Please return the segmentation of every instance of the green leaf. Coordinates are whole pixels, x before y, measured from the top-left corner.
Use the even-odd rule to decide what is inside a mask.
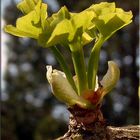
[[[39,1],[36,6],[35,5],[33,12],[34,10],[34,15],[31,16],[33,16],[32,19],[32,20],[34,24],[38,24],[40,22],[41,16],[41,9],[42,5],[40,1]],[[32,12],[31,10],[30,14]]]
[[[126,12],[120,8],[116,8],[115,5],[115,3],[111,3],[103,2],[102,3],[93,5],[89,8],[86,10],[92,10],[96,13],[96,17],[91,21],[94,23],[98,30],[101,35],[103,36],[104,40],[106,40],[118,30],[122,28],[132,22],[132,13],[131,11],[127,12]]]
[[[32,21],[28,21],[28,22],[26,21],[32,17],[32,14],[29,15],[25,17],[20,18],[17,20],[16,27],[15,27],[11,25],[9,25],[5,26],[5,30],[4,28],[5,32],[6,32],[16,36],[23,37],[29,37],[33,38],[38,39],[39,34],[42,32],[42,29],[32,25]]]
[[[92,26],[88,27],[88,29],[83,32],[82,37],[82,42],[83,46],[89,43],[94,39],[96,38],[96,30],[97,30],[94,24]]]
[[[83,31],[93,25],[92,20],[96,15],[95,14],[93,11],[86,11],[85,9],[85,11],[75,14],[71,17],[71,20],[73,25],[75,29],[77,29],[81,27],[83,28]]]
[[[23,37],[29,37],[33,38],[38,39],[40,34],[44,31],[43,30],[45,27],[47,15],[46,11],[47,9],[47,5],[45,4],[41,4],[41,0],[40,2],[39,0],[34,9],[35,10],[33,10],[26,15],[22,17],[17,19],[16,23],[16,27],[15,27],[11,25],[9,25],[5,27],[5,31],[16,36]]]
[[[63,42],[63,40],[66,41],[64,40],[71,41],[71,39],[72,39],[74,35],[74,31],[71,23],[68,19],[64,19],[64,20],[57,24],[57,25],[53,31],[51,36],[46,45],[48,46],[52,46],[61,42]]]
[[[93,39],[88,33],[84,32],[82,35],[82,39],[83,45],[85,45],[91,42]]]
[[[35,18],[35,11],[33,11],[28,14],[20,18],[19,17],[16,23],[16,25],[17,29],[18,29],[27,33],[31,33],[38,37],[39,35],[42,31],[42,29],[41,28],[36,26],[36,25],[33,24],[33,20],[34,21],[39,19]]]
[[[25,0],[21,2],[17,5],[17,8],[24,14],[26,14],[30,12],[31,10],[29,6],[28,5]]]
[[[93,34],[91,36],[91,31],[93,30],[95,26],[93,25],[92,20],[95,16],[95,13],[92,11],[88,11],[84,10],[83,12],[71,14],[71,22],[73,26],[74,30],[74,34],[73,39],[71,43],[74,42],[75,44],[79,43],[79,45],[83,46],[87,44],[92,41],[95,37]],[[78,50],[76,48],[71,48],[71,50],[76,50],[74,51]],[[75,45],[73,46],[75,47]],[[78,43],[75,43],[76,42]]]
[[[94,11],[96,14],[98,16],[107,14],[112,13],[115,11],[115,3],[114,2],[110,3],[106,2],[102,2],[98,4],[94,4],[92,5],[88,8],[86,9],[89,11]]]
[[[93,28],[93,23],[91,22],[93,18],[95,16],[94,12],[90,11],[84,11],[80,13],[74,14],[69,13],[65,6],[58,12],[59,13],[53,15],[52,17],[48,19],[50,23],[50,28],[51,28],[55,27],[48,42],[47,41],[47,46],[54,45],[58,43],[61,43],[62,40],[66,40],[71,44],[80,42],[81,47],[82,46],[88,43],[92,40],[92,37],[86,32],[84,31],[88,28],[90,29],[88,30],[92,30],[89,28],[91,25]],[[71,48],[71,50],[75,50],[75,48]],[[74,45],[69,45],[72,46]]]
[[[102,35],[104,39],[105,40],[109,38],[112,34],[124,26],[130,23],[132,17],[132,13],[128,12],[124,12],[122,9],[116,8],[115,7],[115,3],[111,3],[103,2],[102,3],[93,5],[85,10],[79,13],[70,13],[66,7],[62,7],[59,11],[48,18],[47,11],[47,5],[41,2],[43,1],[39,0],[24,0],[20,3],[19,3],[17,7],[26,15],[18,19],[16,23],[17,31],[12,27],[10,26],[5,30],[8,31],[7,29],[12,29],[8,32],[11,33],[13,32],[14,35],[22,36],[31,37],[37,39],[38,39],[39,44],[44,45],[47,47],[52,46],[58,44],[64,44],[68,46],[70,46],[71,51],[76,51],[86,44],[91,42],[96,36],[96,38],[98,37],[98,33]],[[27,36],[26,35],[27,32]]]
[[[45,20],[42,21],[43,29],[42,35],[41,33],[39,36],[39,41],[38,39],[39,44],[44,45],[42,46],[48,47],[58,44],[68,44],[67,39],[68,41],[68,32],[64,33],[66,32],[60,31],[62,30],[62,25],[61,24],[63,24],[62,20],[63,22],[64,18],[65,20],[69,18],[70,16],[70,15],[67,8],[65,6],[61,8],[58,12],[54,14],[50,17],[49,17]],[[61,29],[58,29],[59,25],[61,28]],[[43,14],[42,11],[41,13]],[[44,19],[43,17],[42,19]],[[60,23],[60,25],[58,24]],[[56,36],[55,34],[56,32]],[[45,12],[44,13],[45,15]]]
[[[18,4],[17,7],[23,14],[27,14],[33,10],[34,10],[35,7],[38,2],[41,2],[41,0],[24,0]]]
[[[36,34],[32,34],[32,32],[25,32],[11,25],[7,25],[4,29],[4,31],[16,36],[23,37],[28,37],[37,39],[38,36]]]
[[[97,30],[94,24],[93,25],[89,27],[83,32],[81,42],[82,40],[82,46],[83,46],[89,43],[94,39],[95,39],[97,35],[96,34],[96,30]]]
[[[131,12],[126,12],[120,8],[116,8],[115,3],[102,2],[99,4],[95,4],[94,6],[94,4],[85,10],[90,11],[96,12],[95,13],[96,15],[94,19],[92,20],[93,24],[94,25],[95,25],[101,35],[103,36],[104,40],[106,40],[111,36],[118,30],[122,28],[132,22],[132,12],[130,11]]]
[[[126,12],[124,13],[112,13],[100,16],[93,21],[101,34],[102,34],[103,38],[105,38],[105,40],[106,40],[117,31],[127,25],[132,22],[131,17],[132,19],[132,13],[130,12]]]
[[[59,23],[63,20],[65,19],[69,19],[70,18],[70,14],[67,8],[65,6],[61,8],[58,12],[54,14],[46,20],[49,22],[50,26],[50,27],[54,29],[58,23]]]
[[[46,28],[48,24],[47,21],[46,21],[48,16],[47,11],[47,4],[42,3],[41,8],[41,12],[40,10],[41,16],[41,25],[43,30],[45,31]]]
[[[93,48],[92,49],[88,65],[88,82],[89,88],[93,89],[94,90],[95,85],[95,81],[98,69],[99,58],[100,52],[101,47],[106,40],[110,37],[117,31],[127,25],[132,22],[132,12],[126,12],[119,8],[117,8],[115,7],[115,3],[110,3],[104,2],[102,3],[93,5],[89,8],[86,10],[90,11],[94,11],[96,14],[95,18],[93,18],[92,23],[93,21],[93,25],[95,25],[95,29],[91,32],[91,36],[92,34],[96,36],[96,41]]]
[[[79,106],[83,108],[94,108],[94,106],[88,101],[81,97],[77,95],[73,88],[71,86],[66,78],[64,73],[60,71],[56,70],[52,70],[52,67],[51,66],[47,66],[47,78],[51,86],[54,96],[59,100],[65,103],[70,106],[78,105]]]
[[[120,72],[119,68],[115,62],[111,61],[109,61],[108,64],[108,70],[104,77],[103,78],[100,82],[103,87],[103,92],[102,96],[103,96],[109,92],[114,88],[118,81],[120,76]]]

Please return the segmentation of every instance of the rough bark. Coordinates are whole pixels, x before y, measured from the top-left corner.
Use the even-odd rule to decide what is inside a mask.
[[[105,119],[104,119],[101,110],[100,112],[100,107],[97,107],[97,109],[93,111],[94,110],[88,110],[82,109],[78,107],[73,107],[75,108],[70,108],[68,109],[70,112],[69,129],[67,133],[63,136],[55,140],[138,140],[140,139],[139,135],[140,131],[140,126],[132,126],[134,125],[123,127],[119,127],[107,126],[106,123]]]
[[[109,140],[139,140],[140,138],[140,125],[132,125],[123,127],[118,127],[108,126],[107,129],[107,135]]]

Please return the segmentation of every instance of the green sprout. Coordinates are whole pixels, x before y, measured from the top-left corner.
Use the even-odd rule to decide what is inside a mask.
[[[43,3],[42,0],[24,0],[18,4],[17,7],[24,15],[16,20],[16,27],[12,25],[5,26],[5,31],[13,35],[21,37],[27,37],[32,38],[37,40],[38,44],[45,48],[50,48],[53,52],[61,67],[63,72],[57,70],[53,70],[51,66],[47,66],[47,78],[51,86],[53,93],[56,97],[59,100],[71,107],[77,105],[83,108],[89,108],[93,109],[102,102],[104,96],[114,88],[116,84],[119,79],[120,73],[119,69],[116,63],[112,61],[107,62],[109,67],[107,72],[101,81],[98,81],[97,73],[98,69],[100,52],[102,46],[104,42],[110,38],[115,32],[132,22],[132,16],[133,16],[131,11],[127,12],[120,8],[116,8],[115,3],[102,2],[98,4],[93,4],[88,8],[79,13],[75,13],[69,12],[65,6],[60,9],[57,13],[55,13],[50,17],[48,17],[47,10],[47,4]],[[65,59],[62,53],[57,47],[58,43],[65,48],[70,50],[75,72],[75,76],[73,76]],[[92,42],[94,42],[89,57],[88,66],[85,64],[83,47]]]

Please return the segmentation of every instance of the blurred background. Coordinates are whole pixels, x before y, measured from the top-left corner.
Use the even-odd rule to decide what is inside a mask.
[[[37,42],[31,39],[24,38],[19,38],[6,34],[1,30],[2,40],[1,49],[2,53],[1,62],[2,72],[1,81],[2,85],[1,94],[1,136],[2,140],[52,140],[64,134],[67,130],[69,112],[64,104],[56,100],[51,91],[46,78],[46,65],[51,64],[55,68],[60,69],[59,65],[55,59],[50,49],[44,49],[37,45]],[[105,97],[102,108],[103,113],[109,125],[120,126],[132,124],[138,124],[139,115],[138,92],[138,87],[139,71],[138,67],[139,63],[138,32],[139,15],[139,4],[138,0],[116,0],[116,5],[126,10],[132,10],[134,16],[131,24],[119,31],[103,45],[100,57],[100,63],[98,75],[99,75],[100,80],[107,70],[107,61],[112,60],[118,63],[121,71],[121,77],[115,89]],[[101,2],[102,0],[47,0],[45,2],[49,5],[48,9],[49,15],[57,11],[61,6],[66,5],[70,11],[78,12],[88,7],[92,4]],[[16,19],[21,15],[20,11],[16,7],[16,3],[21,0],[3,0],[1,3],[2,12],[1,21],[2,29],[5,24],[15,24]],[[72,73],[73,71],[72,62],[69,56],[61,46],[60,50],[64,52],[64,55],[70,65]],[[90,44],[88,47],[84,47],[85,55],[85,59],[87,62],[91,48]],[[113,0],[105,0],[109,2]]]

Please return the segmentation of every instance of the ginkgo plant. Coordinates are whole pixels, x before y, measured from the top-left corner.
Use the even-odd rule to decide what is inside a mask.
[[[50,48],[53,52],[61,66],[63,72],[53,69],[52,70],[52,66],[47,66],[47,78],[51,86],[54,96],[59,100],[71,107],[77,106],[84,109],[89,109],[94,110],[102,101],[104,96],[108,93],[114,88],[116,84],[119,79],[120,73],[119,69],[116,63],[112,61],[108,61],[108,71],[100,82],[98,78],[97,74],[99,62],[100,51],[102,46],[104,42],[110,38],[114,33],[132,22],[132,12],[130,11],[127,12],[120,8],[116,8],[115,3],[102,2],[98,4],[94,4],[89,7],[81,12],[77,13],[73,13],[68,10],[65,6],[61,8],[58,12],[49,17],[47,13],[47,4],[42,2],[41,0],[24,0],[18,4],[17,7],[24,15],[16,20],[16,27],[12,25],[5,26],[4,31],[16,36],[23,37],[27,37],[35,39],[43,48]],[[64,47],[62,48],[70,51],[72,59],[75,72],[75,75],[72,75],[66,60],[63,55],[57,47],[58,44]],[[90,43],[94,44],[89,55],[88,67],[85,63],[83,47]]]

